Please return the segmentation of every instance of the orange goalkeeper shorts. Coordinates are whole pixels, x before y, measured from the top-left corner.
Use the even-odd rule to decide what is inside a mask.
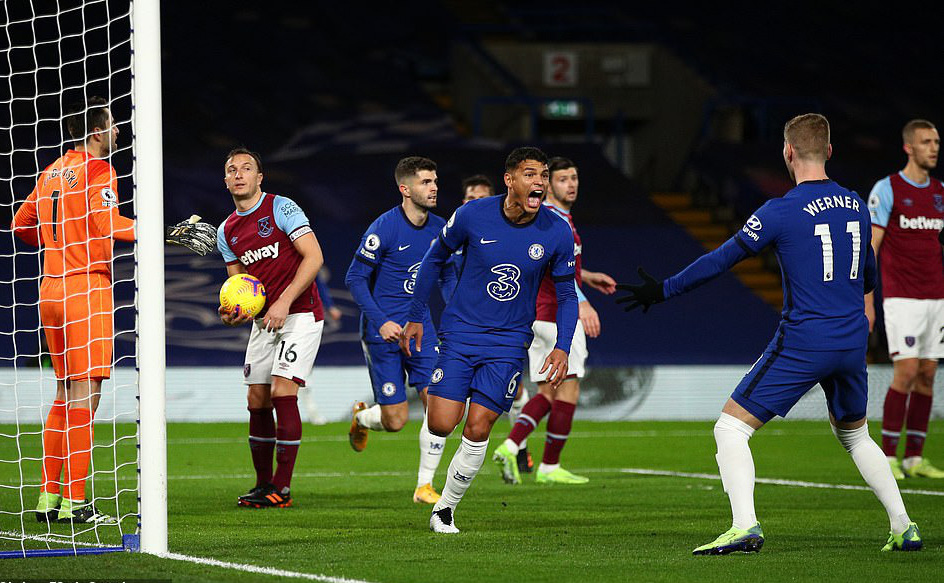
[[[45,277],[41,284],[39,302],[40,316],[57,379],[79,381],[109,378],[112,358],[113,340],[113,302],[110,275],[103,273],[91,273],[61,277]]]

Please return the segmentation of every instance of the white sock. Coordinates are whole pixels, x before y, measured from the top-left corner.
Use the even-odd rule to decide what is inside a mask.
[[[716,457],[721,475],[723,488],[729,497],[733,517],[732,526],[741,529],[749,529],[757,523],[754,507],[753,493],[755,476],[754,464],[748,442],[754,431],[751,426],[728,414],[722,413],[714,427],[714,434],[718,450]]]
[[[902,460],[902,465],[903,469],[907,470],[911,470],[915,465],[919,464],[922,460],[922,456],[910,456],[912,457],[907,457]]]
[[[503,443],[511,453],[511,454],[516,456],[519,452],[520,446],[510,439],[506,439]]]
[[[462,498],[474,478],[485,461],[488,441],[474,442],[469,440],[463,436],[459,447],[449,465],[446,482],[440,499],[434,506],[433,511],[437,511],[447,507],[454,509]]]
[[[542,462],[539,466],[538,471],[539,473],[548,474],[559,468],[560,468],[560,464],[546,464]]]
[[[843,446],[850,454],[861,475],[883,505],[889,517],[891,530],[895,533],[902,533],[907,529],[910,522],[896,481],[893,476],[886,457],[878,445],[869,437],[867,423],[858,429],[846,430],[832,427],[833,431]]]
[[[514,425],[523,408],[530,398],[526,388],[522,387],[519,396],[514,400],[508,413],[510,424]]]
[[[378,403],[367,409],[358,412],[355,417],[359,425],[375,431],[383,431],[384,429],[381,420],[381,408]]]
[[[440,463],[444,449],[446,438],[434,435],[429,432],[425,413],[423,421],[419,434],[419,442],[420,458],[417,479],[417,487],[427,484],[431,484],[436,471]]]

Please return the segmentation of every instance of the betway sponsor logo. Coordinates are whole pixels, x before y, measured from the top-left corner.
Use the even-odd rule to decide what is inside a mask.
[[[258,249],[247,250],[240,258],[241,263],[245,265],[249,265],[262,259],[271,258],[277,258],[279,254],[279,242],[277,242]]]
[[[944,229],[944,219],[938,218],[930,218],[923,216],[921,216],[910,218],[903,215],[899,215],[899,225],[901,229],[930,230],[939,231]]]

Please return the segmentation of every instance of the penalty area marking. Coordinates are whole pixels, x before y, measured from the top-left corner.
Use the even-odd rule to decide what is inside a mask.
[[[222,561],[215,559],[192,556],[174,553],[162,553],[154,556],[161,558],[240,571],[250,573],[308,580],[330,583],[371,583],[364,580],[290,571],[268,567]]]
[[[809,488],[863,491],[871,492],[870,487],[859,485],[822,483],[785,479],[756,478],[754,483]],[[720,481],[721,477],[717,474],[678,472],[640,468],[621,468],[619,472],[641,475],[688,478],[693,479],[702,479]],[[900,493],[935,496],[944,496],[944,491],[925,490],[901,488]]]

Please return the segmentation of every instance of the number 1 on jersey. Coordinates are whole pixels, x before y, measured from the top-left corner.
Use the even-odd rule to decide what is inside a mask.
[[[822,246],[823,262],[823,281],[826,282],[834,280],[834,255],[830,229],[828,224],[816,224],[814,230],[814,235],[820,237]],[[846,226],[846,232],[851,234],[852,242],[852,264],[850,270],[850,279],[855,280],[858,276],[858,272],[860,253],[861,238],[860,225],[858,221],[849,221]]]

